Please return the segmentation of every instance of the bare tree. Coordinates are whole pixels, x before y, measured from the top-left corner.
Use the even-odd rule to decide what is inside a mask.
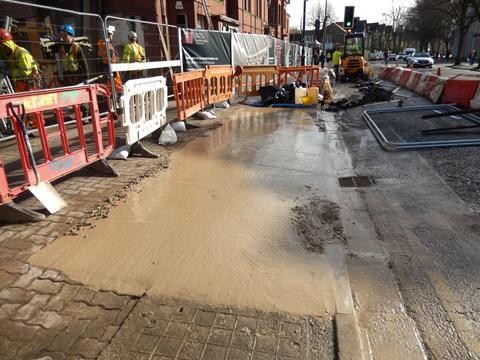
[[[338,18],[333,7],[332,6],[330,1],[327,6],[327,16],[325,20],[325,10],[324,6],[319,1],[315,1],[311,7],[307,10],[306,21],[307,26],[314,27],[316,20],[319,20],[322,25],[326,19],[326,24],[327,26],[332,23],[338,21]]]
[[[386,20],[387,25],[392,25],[392,43],[393,51],[397,53],[400,41],[403,37],[403,31],[404,27],[403,26],[406,20],[407,8],[403,6],[395,4],[395,0],[391,0],[391,7],[388,12],[383,14]]]
[[[409,38],[414,39],[419,42],[419,46],[423,51],[433,47],[437,44],[436,51],[440,52],[440,44],[443,43],[447,54],[450,54],[450,45],[454,31],[456,27],[451,10],[451,3],[447,0],[416,0],[415,5],[406,11],[406,34]]]
[[[455,65],[459,65],[461,63],[465,40],[465,38],[470,27],[477,19],[476,15],[477,11],[475,11],[476,5],[476,1],[470,0],[440,0],[435,2],[436,6],[435,11],[449,19],[454,27],[458,34],[458,39],[455,60]]]

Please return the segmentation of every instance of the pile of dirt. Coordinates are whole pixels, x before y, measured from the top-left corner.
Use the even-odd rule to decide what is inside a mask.
[[[323,252],[325,244],[333,243],[338,244],[345,244],[344,229],[339,216],[339,207],[336,203],[324,200],[315,195],[305,204],[300,206],[296,206],[292,208],[294,215],[292,220],[297,230],[297,234],[303,237],[303,245],[309,251],[318,253]]]
[[[379,84],[375,83],[368,82],[357,86],[359,91],[364,95],[354,96],[350,97],[349,99],[345,98],[330,104],[326,111],[336,112],[337,111],[344,110],[372,103],[379,102],[389,101],[393,99],[394,95],[393,91],[382,88]]]

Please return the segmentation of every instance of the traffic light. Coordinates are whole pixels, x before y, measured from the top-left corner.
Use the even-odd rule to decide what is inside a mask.
[[[344,24],[344,28],[347,29],[352,29],[354,25],[354,6],[347,6],[345,7]]]

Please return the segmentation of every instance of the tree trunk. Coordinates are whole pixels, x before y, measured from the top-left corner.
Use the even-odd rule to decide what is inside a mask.
[[[461,6],[461,13],[458,24],[459,38],[456,56],[455,61],[455,65],[461,65],[462,55],[463,49],[465,41],[465,37],[468,31],[470,24],[467,24],[467,14],[470,3],[468,2],[463,2]]]
[[[464,48],[465,37],[467,33],[468,29],[469,28],[461,28],[463,29],[459,29],[459,39],[457,47],[456,52],[455,62],[454,65],[459,65],[461,64],[463,48]]]

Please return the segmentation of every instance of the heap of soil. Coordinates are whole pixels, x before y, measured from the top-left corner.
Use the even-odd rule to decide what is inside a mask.
[[[325,244],[333,243],[338,244],[345,244],[344,229],[339,216],[339,207],[336,203],[324,200],[315,195],[305,204],[300,206],[296,206],[292,208],[294,214],[293,221],[298,234],[303,238],[303,244],[306,250],[319,253],[323,252]]]
[[[334,112],[360,106],[371,103],[389,101],[393,99],[394,95],[392,91],[384,89],[376,84],[370,84],[370,83],[363,86],[364,87],[359,87],[359,91],[363,92],[363,96],[354,98],[346,99],[342,99],[338,101],[331,103],[329,107],[325,110]]]

